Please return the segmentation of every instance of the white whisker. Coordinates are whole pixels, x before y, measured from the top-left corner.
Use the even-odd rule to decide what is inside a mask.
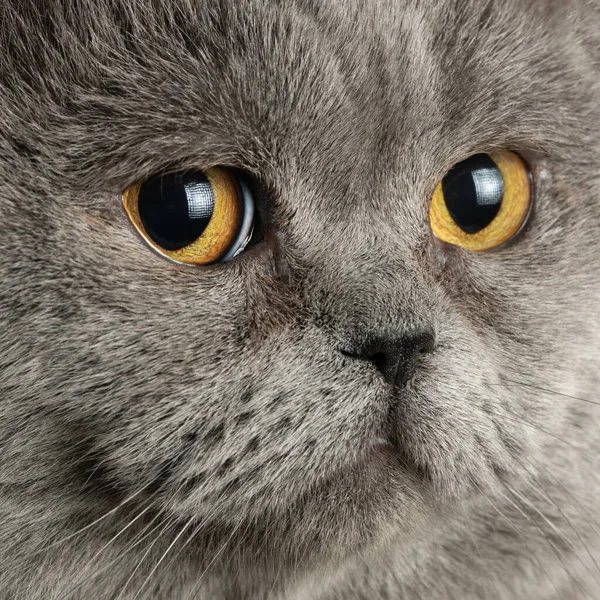
[[[204,577],[211,567],[216,561],[239,530],[240,526],[239,525],[234,527],[232,532],[226,541],[222,544],[220,549],[215,554],[204,570],[203,570],[198,579],[196,583],[190,592],[186,597],[185,600],[194,600],[197,594],[200,589],[199,587]]]
[[[68,541],[95,526],[117,512],[130,502],[140,495],[143,491],[149,487],[152,483],[148,483],[133,494],[124,500],[115,507],[100,517],[73,533],[57,541],[53,542],[49,545],[42,548],[37,552],[45,552],[55,547]]]
[[[536,390],[544,393],[558,396],[570,399],[588,403],[595,405],[600,406],[600,402],[589,399],[571,395],[561,392],[521,382],[510,380],[505,379],[506,384],[515,386],[519,386],[527,388]],[[504,385],[502,384],[492,384],[495,385]]]
[[[141,593],[143,589],[148,583],[153,575],[162,563],[170,551],[175,545],[180,538],[188,528],[193,522],[194,518],[192,517],[183,527],[165,551],[148,575],[141,585],[138,591],[133,598],[133,600],[137,599]]]
[[[536,528],[552,549],[567,574],[573,583],[579,588],[581,592],[588,596],[589,590],[585,589],[582,584],[573,574],[566,563],[564,555],[539,524],[524,512],[522,513]],[[505,482],[504,485],[508,491],[536,512],[548,525],[556,534],[559,538],[568,543],[572,546],[572,544],[565,534],[552,523],[538,508],[533,502],[521,494]]]
[[[127,587],[133,579],[136,573],[140,568],[143,563],[150,553],[152,549],[159,540],[166,530],[173,524],[173,520],[171,518],[163,527],[137,563],[130,576],[122,587],[121,591],[115,599],[116,600],[120,600],[123,596]]]
[[[511,529],[517,533],[523,540],[525,547],[529,550],[529,554],[536,563],[545,574],[548,580],[556,591],[558,598],[560,595],[559,589],[553,579],[546,569],[542,561],[540,561],[536,554],[528,543],[528,541],[534,542],[530,536],[511,521],[495,504],[483,491],[474,480],[470,479],[472,483],[481,495],[499,515],[508,525]],[[507,497],[504,496],[518,512],[530,522],[532,521],[529,516],[519,507]]]
[[[113,565],[119,561],[130,551],[144,541],[157,527],[152,528],[152,524],[158,519],[159,515],[156,515],[142,530],[139,534],[135,536],[131,543],[127,546],[123,552],[119,553],[116,557],[105,564],[99,569],[90,575],[76,582],[60,597],[56,600],[63,600],[69,596],[74,591],[86,583],[94,579],[109,569]],[[86,566],[90,564],[90,560],[86,565]]]

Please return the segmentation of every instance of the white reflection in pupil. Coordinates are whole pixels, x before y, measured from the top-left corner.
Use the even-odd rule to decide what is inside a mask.
[[[472,170],[472,177],[476,192],[477,204],[482,205],[494,205],[499,203],[502,199],[504,191],[503,179],[501,174],[498,169],[484,168]]]
[[[184,183],[185,194],[186,194],[188,205],[188,214],[190,219],[209,219],[213,212],[215,200],[214,193],[211,185],[207,182]]]

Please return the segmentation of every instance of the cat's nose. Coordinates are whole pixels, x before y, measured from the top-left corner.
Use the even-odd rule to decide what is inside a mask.
[[[389,384],[396,387],[403,386],[413,374],[419,355],[430,353],[435,349],[435,335],[431,329],[421,329],[397,335],[376,336],[365,339],[362,344],[351,352],[341,350],[344,355],[371,362],[381,373]]]

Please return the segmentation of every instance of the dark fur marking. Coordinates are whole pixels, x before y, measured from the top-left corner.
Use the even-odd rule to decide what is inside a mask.
[[[235,421],[237,425],[242,425],[246,423],[252,419],[255,416],[255,412],[251,410],[240,413],[235,419]]]
[[[205,447],[209,448],[213,447],[217,444],[223,440],[225,432],[225,427],[224,423],[220,423],[208,431],[203,438],[203,442]]]
[[[260,436],[254,436],[248,443],[246,446],[245,451],[249,453],[255,452],[259,448],[260,444]]]

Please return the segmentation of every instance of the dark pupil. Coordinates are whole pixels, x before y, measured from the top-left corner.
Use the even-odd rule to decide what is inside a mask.
[[[445,176],[442,182],[442,189],[447,209],[455,222],[465,233],[472,234],[483,229],[493,221],[499,210],[502,202],[504,191],[504,182],[500,171],[492,159],[486,154],[477,154],[458,164]]]
[[[213,212],[215,199],[212,187],[202,172],[195,171],[161,176],[149,179],[141,187],[138,198],[138,210],[144,227],[151,239],[165,250],[178,250],[194,242],[205,231]]]

